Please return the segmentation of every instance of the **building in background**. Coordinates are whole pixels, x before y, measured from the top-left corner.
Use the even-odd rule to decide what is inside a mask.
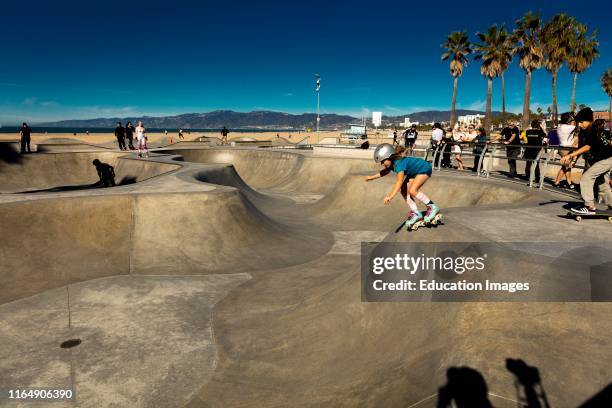
[[[482,119],[486,118],[485,117],[485,115],[477,114],[473,115],[469,115],[459,116],[458,118],[458,122],[456,122],[460,125],[470,125],[481,126],[482,122]]]
[[[405,128],[409,128],[413,125],[417,125],[417,126],[421,123],[419,122],[411,122],[409,117],[405,117],[404,120],[405,121],[401,124],[399,125]]]

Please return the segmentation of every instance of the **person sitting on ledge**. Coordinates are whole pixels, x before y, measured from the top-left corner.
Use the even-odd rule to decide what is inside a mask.
[[[95,159],[91,162],[96,168],[100,180],[93,185],[96,187],[110,187],[116,185],[115,180],[115,175],[113,166],[109,165],[110,164],[100,162],[99,159]]]

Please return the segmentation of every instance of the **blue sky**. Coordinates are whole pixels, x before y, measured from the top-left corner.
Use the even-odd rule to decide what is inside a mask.
[[[510,27],[527,10],[541,11],[545,19],[558,12],[566,12],[599,31],[601,57],[578,79],[577,102],[605,110],[609,103],[598,82],[602,72],[612,65],[610,12],[612,7],[607,1],[518,1],[498,3],[487,1],[435,1],[419,4],[403,1],[239,1],[160,2],[156,1],[27,1],[3,0],[0,6],[0,123],[7,124],[25,120],[32,122],[60,119],[123,116],[140,114],[161,115],[227,109],[242,111],[277,110],[295,113],[315,111],[314,73],[322,75],[321,112],[359,114],[380,110],[392,116],[427,109],[450,109],[452,83],[447,64],[440,61],[440,45],[451,30],[468,30],[472,38],[493,23],[505,23]],[[459,80],[458,108],[484,109],[487,81],[480,75],[478,63],[473,61]],[[525,76],[515,62],[506,75],[507,108],[511,111],[521,111]],[[550,76],[543,68],[535,73],[532,83],[532,106],[550,106]],[[558,76],[560,111],[568,109],[572,77],[564,67]],[[501,109],[500,82],[494,82],[493,109]]]

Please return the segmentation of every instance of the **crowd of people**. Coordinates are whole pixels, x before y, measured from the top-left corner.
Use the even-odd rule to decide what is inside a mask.
[[[138,121],[135,128],[129,120],[124,128],[121,122],[118,122],[114,132],[118,145],[121,150],[138,150],[138,157],[149,157],[148,147],[147,143],[148,139],[146,135],[146,129],[141,121]],[[134,147],[134,139],[136,140],[137,148]]]
[[[510,121],[502,130],[499,139],[493,140],[483,127],[477,128],[473,125],[444,129],[440,123],[434,123],[430,141],[431,147],[434,152],[433,162],[445,168],[465,169],[462,153],[464,149],[470,148],[474,163],[471,170],[478,171],[484,149],[487,144],[496,142],[504,146],[509,169],[507,176],[511,178],[521,177],[517,170],[517,159],[522,158],[525,162],[525,179],[531,179],[532,170],[536,183],[540,183],[542,175],[539,166],[540,158],[551,149],[558,154],[561,165],[552,184],[560,188],[578,189],[572,180],[572,170],[580,156],[584,159],[584,171],[581,177],[580,190],[585,206],[572,210],[581,214],[592,214],[596,211],[595,200],[595,191],[599,192],[608,208],[612,209],[612,139],[610,130],[603,119],[594,120],[593,111],[587,107],[575,114],[568,112],[561,114],[559,125],[547,132],[546,121],[533,120],[528,128],[521,130],[515,121]],[[417,136],[416,125],[403,132],[405,147],[412,153]],[[394,143],[399,146],[400,142],[394,132]],[[454,155],[456,166],[451,162]]]

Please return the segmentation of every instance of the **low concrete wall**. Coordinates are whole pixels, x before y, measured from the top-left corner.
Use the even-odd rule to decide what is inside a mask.
[[[374,149],[362,149],[358,147],[329,147],[313,146],[313,154],[316,156],[322,156],[345,157],[359,158],[366,159],[372,159],[373,155]]]

